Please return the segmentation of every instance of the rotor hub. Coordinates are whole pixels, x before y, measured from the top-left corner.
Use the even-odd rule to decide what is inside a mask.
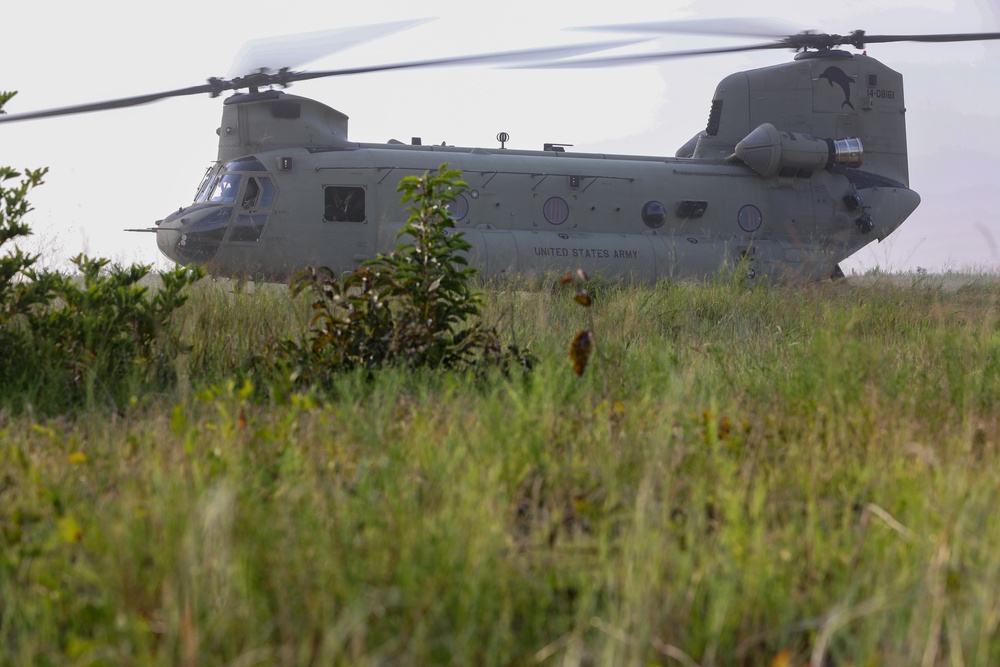
[[[865,30],[856,30],[848,35],[818,33],[807,31],[787,37],[779,41],[781,45],[801,51],[812,49],[818,52],[830,52],[835,46],[851,45],[860,50],[865,49]]]

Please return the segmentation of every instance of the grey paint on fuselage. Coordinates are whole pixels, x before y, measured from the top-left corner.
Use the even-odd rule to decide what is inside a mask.
[[[455,224],[472,245],[471,260],[489,276],[583,269],[592,274],[636,280],[709,276],[739,266],[754,278],[817,280],[834,275],[838,262],[897,228],[918,205],[920,197],[908,187],[902,77],[872,58],[834,52],[800,54],[794,62],[730,75],[717,86],[708,127],[677,152],[685,157],[639,156],[349,142],[347,116],[314,100],[271,91],[233,96],[224,103],[217,169],[240,157],[255,156],[266,172],[245,173],[244,183],[255,174],[274,182],[274,206],[266,211],[242,211],[234,203],[234,219],[256,213],[267,222],[258,238],[232,234],[197,238],[198,220],[210,212],[190,206],[158,223],[157,240],[162,251],[177,261],[197,261],[214,250],[206,265],[215,273],[262,275],[280,279],[309,264],[347,272],[378,253],[392,249],[407,216],[396,188],[403,177],[435,170],[443,164],[461,171],[469,187]],[[324,213],[326,188],[362,188],[365,196],[364,219],[353,222],[330,221]],[[833,68],[839,85],[830,84]]]
[[[738,262],[749,247],[768,247],[768,253],[752,252],[749,269],[756,275],[826,277],[838,262],[873,240],[859,234],[847,212],[837,215],[838,193],[850,190],[845,177],[821,171],[808,178],[762,180],[744,165],[661,158],[469,149],[360,145],[356,148],[316,153],[303,149],[280,150],[256,155],[265,165],[273,166],[282,158],[291,158],[292,170],[273,172],[280,202],[294,202],[294,206],[278,205],[261,239],[272,265],[265,273],[284,275],[304,265],[324,265],[348,271],[376,253],[394,248],[396,235],[406,218],[396,187],[402,177],[435,169],[444,163],[461,170],[469,188],[465,195],[470,211],[455,225],[473,245],[472,258],[489,275],[583,268],[591,273],[642,280],[714,274]],[[358,186],[365,188],[367,217],[364,223],[324,221],[322,188],[335,185]],[[236,244],[224,244],[215,260],[219,269],[236,271],[253,266],[252,253]],[[569,218],[557,226],[546,221],[542,210],[546,198],[560,196],[569,205]],[[642,223],[641,210],[648,201],[660,201],[667,209],[667,220],[654,230]],[[755,233],[745,232],[738,223],[739,209],[747,204],[759,208],[763,222]],[[697,199],[708,203],[704,216],[684,219],[675,215],[678,202]],[[803,237],[816,239],[812,247],[800,244]],[[818,220],[832,220],[826,234]],[[579,177],[579,187],[570,187],[570,177]]]

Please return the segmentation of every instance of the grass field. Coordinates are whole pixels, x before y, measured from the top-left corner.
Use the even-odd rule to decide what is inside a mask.
[[[732,282],[592,287],[594,306],[585,310],[551,281],[483,285],[486,318],[508,342],[530,347],[538,362],[527,376],[477,378],[424,371],[345,374],[328,394],[261,385],[252,371],[279,338],[300,331],[309,313],[282,288],[202,281],[174,323],[187,343],[172,391],[138,396],[114,410],[96,403],[70,416],[0,414],[0,665],[700,665],[947,666],[1000,664],[1000,449],[1000,279],[985,276],[878,276],[804,287],[745,287]],[[581,328],[593,329],[597,347],[582,378],[573,373],[567,346]]]

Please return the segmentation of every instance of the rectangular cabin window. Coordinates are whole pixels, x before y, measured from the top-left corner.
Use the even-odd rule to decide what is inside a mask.
[[[364,222],[366,218],[365,207],[365,191],[363,187],[347,186],[326,186],[324,190],[324,220],[340,222]]]
[[[706,213],[708,202],[701,200],[684,200],[679,203],[676,212],[676,216],[682,218],[690,218],[701,217]]]

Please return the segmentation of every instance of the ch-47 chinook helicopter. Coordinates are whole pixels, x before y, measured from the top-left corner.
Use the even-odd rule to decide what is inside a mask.
[[[203,264],[216,275],[251,275],[280,280],[309,264],[346,272],[394,244],[406,217],[396,187],[402,177],[436,169],[443,163],[461,170],[470,189],[458,196],[451,209],[456,226],[471,244],[471,260],[486,276],[581,269],[593,275],[641,280],[707,276],[739,265],[752,278],[815,280],[841,275],[838,262],[899,227],[921,202],[908,183],[903,77],[874,58],[835,48],[902,41],[945,42],[1000,39],[1000,33],[913,35],[868,35],[859,30],[847,35],[802,33],[752,45],[580,59],[581,54],[624,44],[619,42],[437,59],[349,69],[310,72],[261,67],[253,73],[173,91],[45,111],[0,116],[6,122],[131,106],[170,97],[238,90],[224,101],[217,157],[192,202],[148,228],[164,255],[181,264]],[[536,151],[423,145],[419,142],[359,143],[348,139],[348,116],[322,103],[274,89],[302,80],[387,70],[476,63],[557,67],[615,66],[640,61],[765,49],[796,50],[793,61],[728,75],[716,87],[705,127],[671,157],[576,153],[554,144]],[[656,32],[714,32],[695,21],[611,27]],[[399,22],[368,27],[367,39],[413,25]]]

